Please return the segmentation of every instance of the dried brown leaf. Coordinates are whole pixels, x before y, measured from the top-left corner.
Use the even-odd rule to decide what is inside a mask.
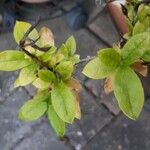
[[[77,92],[73,91],[74,94],[76,98],[76,103],[75,101],[76,107],[75,118],[80,119],[81,119],[81,115],[80,104],[80,98]]]
[[[139,62],[135,62],[133,65],[133,69],[137,72],[141,74],[142,76],[147,77],[148,69],[148,67],[147,66],[142,64],[142,61],[137,61]]]
[[[39,31],[41,45],[42,47],[47,46],[54,46],[54,37],[52,32],[49,28],[45,27],[43,27],[40,29],[40,33]]]
[[[82,88],[82,85],[79,83],[80,82],[73,78],[71,79],[67,82],[67,83],[69,87],[73,90],[78,91],[76,92],[80,92]]]
[[[108,94],[112,92],[113,90],[113,82],[112,77],[107,77],[109,78],[106,78],[104,85],[104,90],[105,94]]]

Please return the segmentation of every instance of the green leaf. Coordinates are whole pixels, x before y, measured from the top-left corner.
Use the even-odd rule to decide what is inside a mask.
[[[67,59],[69,55],[69,52],[67,46],[64,44],[63,43],[59,49],[60,53],[61,52]]]
[[[15,23],[13,34],[15,39],[18,44],[19,44],[19,43],[23,37],[24,35],[31,26],[32,25],[26,22],[20,21],[16,21],[16,25]],[[33,40],[35,40],[39,37],[38,33],[36,29],[35,29],[29,34],[29,38]]]
[[[30,65],[22,69],[19,75],[19,76],[15,82],[14,86],[15,84],[15,87],[21,86],[24,86],[31,83],[32,82],[36,79],[36,74],[35,74],[38,68],[38,65],[36,64],[32,64],[34,65]]]
[[[146,32],[146,28],[147,29],[144,25],[145,24],[141,23],[138,21],[135,25],[133,29],[133,35],[135,35],[141,33]]]
[[[122,50],[122,55],[123,65],[128,65],[132,64],[139,59],[150,46],[150,41],[149,43],[150,37],[150,32],[143,32],[145,33],[138,34],[130,38],[126,44],[124,46]]]
[[[46,82],[50,82],[51,83],[55,81],[56,79],[55,74],[52,72],[48,70],[39,70],[38,75],[40,79]]]
[[[48,107],[47,116],[48,114],[48,119],[53,128],[57,134],[57,135],[61,137],[64,136],[65,132],[65,122],[61,119],[60,118],[55,111],[52,105],[49,105]]]
[[[76,106],[75,105],[75,98],[71,90],[70,91],[70,87],[69,89],[66,84],[62,82],[59,82],[52,90],[51,94],[52,104],[58,116],[64,121],[68,123],[72,123],[75,117]]]
[[[150,17],[148,15],[147,18],[146,16],[144,20],[143,18],[142,24],[143,23],[146,29],[146,31],[149,31],[150,25]]]
[[[44,62],[45,62],[49,61],[52,57],[56,50],[56,47],[51,47],[50,50],[49,50],[42,55],[41,57]]]
[[[107,67],[114,69],[120,64],[121,58],[120,53],[114,49],[112,48],[105,48],[107,49],[103,49],[98,52],[98,56],[101,62]]]
[[[114,93],[117,100],[120,108],[124,113],[125,115],[134,120],[136,120],[138,117],[142,109],[144,101],[144,94],[141,82],[139,78],[135,73],[130,67],[123,67],[118,69],[115,75],[114,84]]]
[[[130,5],[129,7],[128,5],[128,16],[130,20],[133,20],[134,18],[134,7]]]
[[[54,54],[51,59],[50,62],[50,66],[52,66],[52,67],[59,63],[60,62],[65,58],[65,56],[59,52],[55,54]]]
[[[51,83],[45,82],[39,78],[38,78],[31,84],[33,85],[37,88],[41,90],[44,90],[49,88],[50,84]]]
[[[66,46],[68,50],[70,56],[71,56],[75,53],[76,49],[76,42],[74,37],[72,36],[68,38],[65,44],[66,44]]]
[[[12,71],[20,69],[27,66],[31,64],[33,62],[31,62],[27,59],[25,59],[25,57],[24,53],[19,51],[13,50],[6,50],[8,51],[4,51],[0,53],[0,70],[3,71]]]
[[[131,22],[128,18],[126,18],[126,22],[125,22],[127,26],[129,34],[129,36],[132,31],[133,29],[133,26]]]
[[[96,58],[95,58],[88,63],[84,68],[82,72],[83,74],[90,78],[97,79],[102,79],[110,75],[115,71],[114,68],[108,66],[108,67],[103,64],[97,56]]]
[[[26,121],[33,121],[38,119],[39,118],[46,112],[47,108],[47,104],[46,100],[48,99],[50,95],[46,92],[45,91],[38,94],[34,97],[34,99],[28,101],[23,105],[19,111],[19,119]]]
[[[64,81],[65,80],[66,80],[70,78],[72,74],[73,70],[73,63],[70,61],[62,61],[61,63],[56,66],[55,70],[60,74]]]
[[[150,48],[149,46],[149,50],[145,51],[144,55],[142,57],[143,60],[147,62],[150,62]]]
[[[138,18],[140,21],[144,21],[143,20],[146,16],[150,15],[150,7],[143,4],[141,4],[138,9]]]

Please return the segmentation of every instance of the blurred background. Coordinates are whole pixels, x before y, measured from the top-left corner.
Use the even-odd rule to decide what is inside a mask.
[[[81,101],[81,108],[82,116],[81,120],[76,120],[74,124],[70,126],[67,126],[67,131],[64,139],[57,138],[51,127],[49,125],[46,118],[42,118],[35,122],[28,123],[19,121],[17,118],[17,113],[19,109],[27,99],[30,99],[36,91],[34,87],[28,86],[15,89],[13,88],[13,84],[19,72],[0,72],[0,150],[149,150],[150,148],[150,83],[148,78],[142,79],[145,89],[145,105],[140,117],[137,121],[132,121],[128,119],[120,112],[113,94],[105,95],[103,89],[103,81],[89,79],[82,75],[81,72],[85,63],[78,65],[74,74],[74,77],[80,81],[83,85],[83,89],[80,95]],[[25,1],[17,0],[0,0],[0,50],[2,51],[8,49],[16,49],[16,44],[13,37],[12,30],[16,20],[21,20],[33,23],[40,14],[41,18],[41,21],[38,27],[45,26],[49,27],[53,32],[57,47],[71,35],[75,36],[77,43],[77,52],[83,58],[96,55],[97,50],[107,47],[111,47],[114,42],[118,42],[120,39],[120,33],[113,20],[104,0],[23,0]]]

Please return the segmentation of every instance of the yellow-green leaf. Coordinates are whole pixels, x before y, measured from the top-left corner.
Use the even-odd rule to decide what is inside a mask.
[[[44,91],[45,92],[42,92],[36,95],[33,99],[28,101],[23,105],[19,111],[19,119],[26,121],[33,121],[38,119],[39,118],[46,112],[47,108],[47,103],[46,101],[49,97],[50,96],[49,93],[48,93]]]
[[[18,78],[17,79],[14,84],[16,88],[17,87],[20,86],[24,86],[28,84],[29,84],[36,79],[36,72],[38,68],[38,65],[37,64],[34,64],[30,65],[22,69],[20,73]]]
[[[122,50],[122,57],[123,63],[124,65],[128,65],[132,64],[136,61],[141,57],[142,57],[142,56],[146,50],[148,50],[150,46],[150,32],[143,32],[145,33],[141,33],[134,36],[130,38],[126,44],[124,46]]]
[[[51,83],[55,81],[56,79],[55,75],[52,71],[46,70],[39,70],[38,75],[40,79],[46,82],[50,82]]]
[[[37,88],[41,90],[44,90],[49,88],[50,84],[50,83],[44,81],[39,78],[38,78],[31,84],[33,85]]]
[[[75,98],[71,90],[65,83],[61,82],[60,81],[57,85],[56,84],[52,90],[51,94],[52,104],[54,108],[54,109],[59,117],[64,121],[68,123],[72,123],[75,117],[76,106],[75,102]]]
[[[69,56],[71,56],[75,53],[76,49],[76,42],[74,36],[72,36],[68,38],[65,44],[68,50],[69,54]]]
[[[29,65],[33,63],[30,61],[28,60],[30,59],[25,59],[25,57],[24,53],[19,51],[13,50],[6,50],[8,51],[4,51],[0,53],[0,70],[3,71],[12,71],[20,69]]]
[[[107,49],[103,49],[98,52],[98,56],[101,62],[107,67],[114,69],[118,66],[120,65],[121,57],[120,53],[114,49],[112,48],[105,48]]]
[[[124,67],[118,69],[115,75],[114,84],[114,93],[117,100],[120,108],[123,112],[125,115],[134,120],[136,120],[139,116],[143,106],[144,100],[144,94],[141,82],[139,78],[135,73],[130,67]]]
[[[15,23],[13,34],[15,39],[18,44],[19,44],[19,43],[22,39],[24,35],[28,30],[31,26],[31,24],[26,22],[20,21],[16,21],[16,25]],[[36,29],[35,29],[29,34],[29,38],[33,40],[35,40],[39,37],[38,33]]]
[[[135,25],[133,29],[133,35],[135,35],[141,33],[146,32],[147,29],[144,25],[144,24],[138,21]]]
[[[108,67],[103,64],[97,56],[96,58],[95,58],[88,63],[84,68],[82,72],[83,74],[90,78],[97,79],[102,79],[110,75],[115,71],[114,68],[112,68],[108,66]]]
[[[57,135],[61,137],[64,136],[65,132],[65,122],[61,119],[60,118],[55,111],[52,105],[48,105],[48,108],[47,113],[48,119],[50,123],[55,131]]]
[[[60,65],[59,63],[55,69],[61,76],[63,80],[67,80],[67,79],[71,78],[71,77],[73,70],[73,63],[70,61],[62,61],[61,63],[60,61]]]

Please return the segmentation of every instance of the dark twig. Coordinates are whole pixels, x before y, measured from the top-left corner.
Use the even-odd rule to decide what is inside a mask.
[[[45,52],[47,51],[52,47],[39,47],[35,44],[33,44],[32,47],[40,51],[41,51]]]
[[[40,21],[40,15],[35,22],[35,24],[30,27],[24,35],[21,41],[20,40],[20,44],[21,46],[23,42],[24,45],[24,42],[28,36],[39,23]]]
[[[24,53],[28,55],[28,56],[32,58],[32,60],[39,64],[42,68],[45,68],[51,71],[53,71],[53,68],[51,68],[45,63],[38,59],[39,58],[29,52],[23,48],[21,48]]]

